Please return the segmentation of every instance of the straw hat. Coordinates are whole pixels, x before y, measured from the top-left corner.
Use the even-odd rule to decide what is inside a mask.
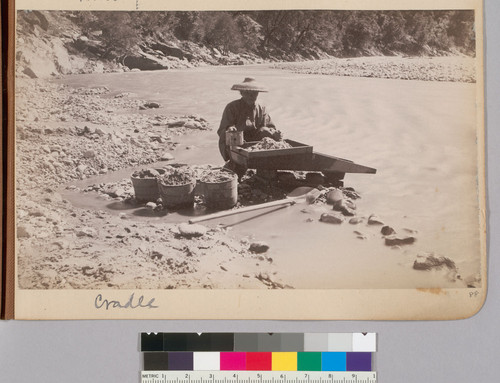
[[[250,77],[246,77],[242,83],[234,84],[230,90],[246,91],[244,90],[251,91],[264,92],[268,92],[267,88],[263,85],[256,81],[255,78]]]

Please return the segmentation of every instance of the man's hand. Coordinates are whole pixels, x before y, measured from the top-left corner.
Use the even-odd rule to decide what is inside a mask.
[[[283,139],[283,135],[281,131],[275,129],[274,133],[272,138],[276,141],[281,141]]]
[[[271,127],[263,127],[259,129],[259,130],[261,138],[267,137],[271,138],[276,141],[280,141],[283,137],[282,132]]]

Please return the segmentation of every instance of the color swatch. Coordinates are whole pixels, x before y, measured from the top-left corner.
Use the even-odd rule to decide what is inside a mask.
[[[144,352],[144,370],[201,371],[211,370],[216,371],[371,371],[371,365],[372,353],[368,352],[189,352]]]
[[[221,352],[225,351],[260,352],[316,352],[333,351],[356,352],[376,352],[376,333],[370,333],[204,333],[200,334],[194,333],[141,333],[141,351],[217,351]]]

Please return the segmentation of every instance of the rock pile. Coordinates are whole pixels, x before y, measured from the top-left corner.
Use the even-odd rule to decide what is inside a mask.
[[[176,167],[168,166],[164,168],[165,173],[158,177],[159,182],[165,185],[169,185],[173,186],[184,185],[191,183],[196,183],[196,178],[194,173],[190,167]]]
[[[436,81],[469,82],[473,84],[476,80],[475,59],[471,57],[454,56],[442,57],[419,57],[411,58],[387,57],[369,57],[321,60],[296,63],[284,63],[274,64],[275,68],[293,71],[295,73],[358,77],[368,77],[394,79]]]
[[[74,89],[37,80],[21,80],[17,81],[16,98],[17,178],[23,189],[27,190],[38,187],[42,180],[44,186],[58,186],[71,180],[80,179],[117,170],[129,166],[145,165],[150,163],[173,158],[169,152],[176,147],[175,136],[194,129],[209,129],[208,121],[198,116],[189,116],[175,117],[160,115],[153,116],[134,113],[146,101],[122,97],[118,98],[100,97],[109,93],[106,87]],[[39,177],[31,177],[34,172]]]
[[[268,150],[285,149],[293,147],[288,143],[286,141],[280,140],[282,141],[277,141],[271,138],[265,137],[254,145],[251,146],[246,150],[251,151],[261,151]]]
[[[199,179],[201,181],[207,183],[219,183],[233,180],[236,176],[235,174],[230,172],[218,169],[214,170],[209,170],[202,173]]]
[[[362,197],[351,187],[343,188],[330,187],[332,188],[326,188],[322,196],[317,199],[315,203],[325,203],[333,206],[333,212],[322,213],[319,220],[326,223],[341,224],[348,219],[350,224],[354,225],[358,225],[366,221],[367,226],[375,227],[382,226],[380,232],[383,236],[385,245],[390,247],[397,248],[404,245],[411,245],[416,241],[416,237],[400,234],[398,235],[395,229],[385,224],[381,218],[374,214],[369,215],[367,218],[357,212],[357,207],[354,201]],[[357,230],[353,233],[360,239],[368,239],[365,235]]]

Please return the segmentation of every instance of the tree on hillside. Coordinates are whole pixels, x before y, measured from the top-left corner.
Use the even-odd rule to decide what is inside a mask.
[[[431,42],[432,46],[440,50],[449,51],[453,44],[452,40],[448,34],[448,30],[450,23],[450,19],[451,13],[448,11],[434,11],[433,13],[434,25],[433,25]]]
[[[406,22],[406,31],[413,39],[420,52],[424,51],[429,48],[449,50],[450,46],[450,41],[446,32],[448,25],[448,11],[407,11],[404,15]]]
[[[190,36],[193,41],[200,43],[219,50],[224,54],[226,54],[231,51],[236,52],[242,47],[242,37],[235,19],[227,12],[200,12],[194,20]]]
[[[416,55],[460,51],[467,54],[475,54],[474,12],[465,10],[419,11],[339,11],[317,10],[276,10],[270,11],[188,11],[134,12],[107,11],[61,12],[56,15],[63,21],[74,22],[89,39],[90,43],[73,42],[82,45],[85,50],[103,58],[110,59],[121,56],[137,49],[139,45],[147,45],[155,42],[166,43],[187,41],[217,49],[224,54],[246,52],[268,57],[278,57],[282,59],[290,59],[318,57],[322,52],[338,56],[381,53],[388,54],[399,52]],[[47,22],[44,12],[18,12],[18,32],[32,34],[38,31],[49,34],[56,34],[58,29]]]
[[[140,37],[138,31],[134,27],[130,15],[126,12],[97,12],[96,15],[98,24],[102,32],[102,41],[104,45],[104,58],[117,57],[128,52],[140,42]]]
[[[134,22],[135,18],[127,12],[111,12],[100,11],[96,12],[82,12],[74,13],[76,22],[80,27],[85,36],[99,36],[102,48],[102,58],[108,59],[120,56],[135,48],[141,39],[140,32],[137,26]]]
[[[293,30],[292,39],[290,43],[290,51],[297,52],[305,45],[315,43],[315,37],[317,33],[322,27],[320,22],[321,18],[321,12],[318,13],[314,11],[296,11],[291,19],[291,29]]]
[[[456,46],[466,53],[470,52],[475,53],[475,46],[474,15],[474,11],[451,11],[450,23],[447,32],[453,41],[455,46]]]
[[[195,41],[195,38],[193,36],[193,31],[196,26],[196,22],[200,16],[201,12],[197,11],[190,11],[192,12],[184,11],[178,11],[180,12],[175,12],[175,16],[177,20],[177,24],[174,30],[174,34],[178,39],[183,40]]]
[[[138,34],[144,37],[155,38],[160,38],[164,39],[173,37],[176,29],[179,24],[179,19],[176,14],[176,12],[168,11],[153,12],[147,11],[142,12],[130,12],[129,15],[133,23],[133,27],[137,30]]]
[[[235,21],[238,28],[244,50],[250,52],[257,52],[264,38],[262,32],[262,26],[254,20],[249,16],[243,13],[236,13],[235,16]]]
[[[296,36],[292,47],[298,51],[302,51],[312,49],[319,49],[327,53],[332,54],[338,51],[342,45],[342,21],[344,21],[344,14],[337,11],[315,11],[305,11],[297,14],[297,21],[294,28],[296,29]]]
[[[235,52],[239,51],[243,44],[243,43],[239,29],[235,19],[228,13],[223,12],[216,15],[210,28],[205,31],[205,41],[211,46],[219,49],[223,54],[227,54],[230,52]]]
[[[283,10],[277,11],[261,11],[255,12],[255,20],[262,25],[262,29],[263,39],[262,46],[267,49],[273,43],[281,42],[283,33],[284,32],[289,19],[293,11]]]
[[[380,33],[378,43],[383,51],[390,50],[402,50],[407,42],[407,38],[405,28],[406,22],[401,12],[399,11],[391,11],[387,12],[378,12],[376,17]]]
[[[348,17],[342,38],[343,46],[344,50],[349,54],[362,52],[371,48],[373,48],[380,32],[380,29],[373,16],[373,12],[370,13],[362,11],[352,11]]]

